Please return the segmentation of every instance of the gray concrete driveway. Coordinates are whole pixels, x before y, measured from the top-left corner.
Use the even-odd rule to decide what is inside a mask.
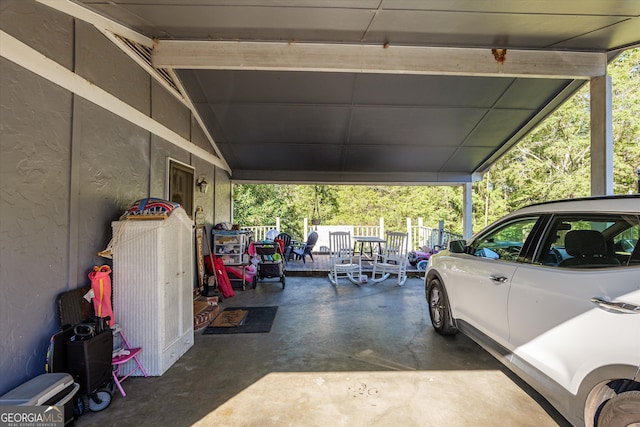
[[[287,277],[286,290],[274,278],[259,283],[257,289],[237,290],[235,296],[224,301],[222,307],[278,305],[279,309],[270,333],[196,336],[195,345],[163,377],[131,378],[123,383],[128,395],[124,398],[116,394],[110,407],[103,411],[84,415],[76,422],[78,426],[341,426],[548,426],[569,425],[543,399],[503,368],[501,364],[465,336],[441,337],[431,327],[421,278],[410,278],[404,287],[397,287],[393,278],[382,283],[357,286],[345,281],[334,288],[325,277]]]

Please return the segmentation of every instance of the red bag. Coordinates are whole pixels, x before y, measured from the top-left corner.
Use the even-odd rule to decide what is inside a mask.
[[[229,278],[222,260],[220,257],[214,257],[214,265],[218,286],[224,297],[228,298],[235,295]]]

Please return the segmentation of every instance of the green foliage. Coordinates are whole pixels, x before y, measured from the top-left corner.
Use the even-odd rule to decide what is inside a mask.
[[[323,225],[378,225],[380,217],[384,217],[386,230],[405,230],[407,218],[423,218],[425,226],[436,227],[439,220],[444,220],[446,230],[462,233],[462,187],[432,186],[388,186],[276,185],[234,185],[234,221],[243,225],[264,225],[275,224],[275,217],[281,217],[282,230],[301,238],[303,218],[311,219],[315,216],[316,196],[318,201],[318,213]],[[590,195],[590,139],[589,84],[586,85],[521,141],[487,172],[483,180],[473,185],[473,230],[477,231],[505,214],[530,203],[556,199],[586,196]],[[613,90],[614,193],[621,194],[637,191],[636,169],[640,164],[640,48],[623,52],[609,67]]]
[[[583,88],[521,141],[490,169],[482,181],[474,184],[474,205],[486,207],[483,212],[476,211],[474,217],[474,231],[486,222],[490,223],[507,213],[530,203],[590,195],[590,123],[589,86],[587,83]],[[623,194],[637,191],[636,168],[640,166],[640,60],[640,48],[623,52],[608,68],[613,90],[612,110],[614,149],[614,194]]]

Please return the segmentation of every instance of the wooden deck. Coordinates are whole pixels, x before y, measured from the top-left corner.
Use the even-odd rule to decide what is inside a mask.
[[[298,276],[306,275],[313,276],[327,275],[329,271],[329,254],[313,254],[313,261],[308,256],[305,263],[300,260],[290,260],[285,265],[285,271],[287,275]],[[423,272],[419,271],[414,267],[407,263],[407,275],[410,277],[421,277]],[[372,265],[371,261],[363,260],[362,267],[364,273],[371,273],[372,269]]]

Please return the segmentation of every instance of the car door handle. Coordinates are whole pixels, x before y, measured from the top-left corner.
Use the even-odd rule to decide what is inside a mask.
[[[612,311],[620,312],[621,313],[640,314],[640,305],[622,302],[612,301],[608,301],[604,299],[597,297],[592,297],[591,301],[600,307]]]
[[[498,276],[492,275],[488,277],[493,281],[500,283],[500,284],[505,283],[508,281],[508,278],[503,276]]]

